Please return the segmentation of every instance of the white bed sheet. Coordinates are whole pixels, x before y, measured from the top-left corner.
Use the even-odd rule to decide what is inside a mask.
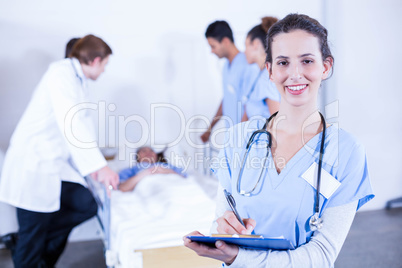
[[[183,244],[182,237],[192,231],[197,230],[208,235],[214,217],[215,207],[215,203],[202,189],[194,176],[184,178],[176,174],[159,174],[146,177],[140,181],[133,192],[127,192],[113,191],[111,201],[111,250],[116,255],[118,262],[118,267],[134,267],[134,262],[133,251],[139,249],[158,248],[172,246],[178,246]]]

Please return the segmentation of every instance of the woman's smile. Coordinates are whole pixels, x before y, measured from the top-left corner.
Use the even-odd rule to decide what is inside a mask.
[[[300,84],[298,85],[293,85],[285,86],[286,89],[290,94],[295,95],[299,95],[306,91],[308,89],[308,85],[306,84]]]

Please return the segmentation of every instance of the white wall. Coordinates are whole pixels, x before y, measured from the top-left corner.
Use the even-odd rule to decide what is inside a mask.
[[[321,8],[318,0],[311,0],[306,3],[289,0],[280,2],[259,0],[249,1],[186,1],[182,0],[166,1],[143,1],[139,3],[131,1],[79,1],[75,0],[66,2],[46,0],[38,1],[2,1],[0,15],[0,30],[3,42],[0,54],[1,88],[0,113],[2,117],[0,131],[0,148],[6,149],[12,132],[30,97],[32,91],[50,62],[62,58],[65,44],[70,38],[92,33],[105,39],[112,47],[114,54],[105,73],[96,84],[91,84],[93,96],[93,100],[106,100],[107,104],[113,103],[117,105],[114,112],[107,111],[107,116],[126,116],[137,114],[145,118],[149,123],[150,103],[166,102],[178,106],[188,118],[197,114],[206,115],[209,119],[213,116],[222,97],[221,82],[221,63],[209,50],[204,35],[207,25],[217,19],[226,19],[234,30],[236,42],[240,48],[244,48],[245,35],[250,28],[258,23],[263,15],[274,15],[282,17],[289,12],[301,12],[320,18]],[[156,140],[161,143],[172,142],[177,136],[180,123],[178,114],[172,110],[160,109],[156,111],[157,120]],[[133,122],[128,124],[126,134],[129,141],[138,141],[142,135],[138,123]],[[103,131],[100,136],[109,145],[109,131]],[[118,135],[117,130],[111,133],[111,140],[115,141],[113,134]],[[106,127],[110,121],[107,117]],[[204,125],[198,122],[199,127]]]
[[[339,1],[328,1],[325,16],[334,50],[335,58],[335,72],[327,87],[328,102],[338,101],[340,127],[354,134],[366,147],[372,184],[376,197],[362,209],[376,209],[383,208],[387,200],[402,196],[402,157],[401,126],[402,112],[400,82],[402,55],[400,45],[402,41],[402,33],[399,28],[402,23],[402,2],[398,0],[374,0],[370,1],[360,0],[350,1],[343,0]]]

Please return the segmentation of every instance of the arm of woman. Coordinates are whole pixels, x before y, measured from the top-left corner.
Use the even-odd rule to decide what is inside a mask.
[[[119,190],[123,192],[125,192],[132,191],[141,180],[145,177],[151,174],[152,170],[150,169],[146,169],[142,171],[141,171],[137,174],[131,177],[125,181],[119,184]]]
[[[204,132],[201,136],[201,140],[205,143],[209,141],[209,138],[212,131],[212,129],[218,121],[219,121],[223,114],[223,101],[222,101],[211,123],[206,132]]]
[[[326,209],[322,216],[324,224],[322,228],[314,233],[310,241],[294,250],[280,251],[275,251],[271,250],[267,251],[250,250],[240,248],[236,258],[232,264],[227,266],[236,268],[245,267],[273,267],[277,268],[284,267],[333,267],[336,259],[342,247],[353,221],[356,211],[358,200],[348,204]]]
[[[157,167],[153,170],[152,174],[177,174],[181,175],[180,174],[176,172],[176,171],[169,167],[159,166]]]
[[[248,117],[245,109],[243,110],[245,110],[243,115],[241,121],[242,122],[248,121]]]

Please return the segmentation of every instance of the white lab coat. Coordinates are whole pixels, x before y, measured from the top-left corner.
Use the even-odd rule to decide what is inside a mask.
[[[60,199],[61,181],[67,181],[85,184],[83,177],[106,166],[106,162],[98,147],[86,148],[75,141],[91,142],[96,140],[93,122],[89,114],[83,109],[75,113],[72,120],[67,120],[71,114],[71,108],[86,102],[86,80],[78,59],[65,59],[51,64],[36,89],[28,106],[14,132],[6,155],[0,181],[0,200],[23,209],[39,212],[53,212],[60,209]],[[77,140],[67,139],[66,133],[72,133]]]

